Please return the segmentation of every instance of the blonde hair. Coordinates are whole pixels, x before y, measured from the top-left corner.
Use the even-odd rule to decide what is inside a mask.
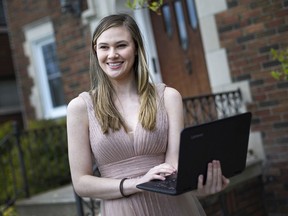
[[[91,89],[90,93],[92,97],[95,115],[101,126],[103,133],[109,133],[109,127],[112,131],[116,131],[123,127],[127,133],[127,127],[113,101],[113,97],[115,92],[111,83],[108,77],[102,69],[99,64],[96,51],[94,50],[94,46],[96,45],[98,37],[105,31],[110,28],[115,27],[124,26],[130,33],[134,42],[137,53],[133,67],[134,69],[138,93],[140,97],[140,110],[138,119],[144,129],[153,130],[156,125],[156,114],[157,110],[156,105],[156,94],[155,85],[149,82],[149,73],[145,51],[141,33],[138,26],[133,18],[126,14],[109,15],[102,19],[93,34],[91,47],[90,66]]]

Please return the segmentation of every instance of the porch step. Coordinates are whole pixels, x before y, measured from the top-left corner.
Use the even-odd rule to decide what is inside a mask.
[[[16,210],[19,216],[77,216],[77,208],[74,194],[72,185],[67,185],[67,186],[40,194],[27,199],[20,200],[16,202]],[[86,205],[83,205],[84,213],[87,216],[89,211]],[[99,205],[99,201],[95,201]],[[99,207],[96,211],[99,212]],[[98,212],[96,215],[100,215]]]

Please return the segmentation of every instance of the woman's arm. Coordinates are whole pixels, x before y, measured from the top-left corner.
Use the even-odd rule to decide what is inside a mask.
[[[122,196],[119,190],[120,179],[101,178],[93,176],[92,163],[92,155],[90,147],[89,138],[88,117],[87,112],[86,105],[83,99],[79,97],[77,97],[70,102],[67,109],[67,124],[68,146],[68,151],[70,168],[73,185],[76,192],[79,196],[96,198],[107,199],[111,199],[118,198],[122,197]],[[125,194],[131,194],[139,191],[135,186],[133,181],[124,181]]]
[[[183,109],[182,95],[175,89],[170,87],[166,87],[164,93],[164,100],[165,106],[168,116],[169,129],[168,130],[168,145],[165,160],[165,162],[171,165],[177,169],[178,167],[179,143],[180,145],[180,134],[184,126]]]

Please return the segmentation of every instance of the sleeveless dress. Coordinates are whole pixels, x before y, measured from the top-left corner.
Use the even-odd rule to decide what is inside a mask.
[[[89,132],[91,149],[95,158],[96,164],[102,177],[119,179],[126,178],[138,178],[143,175],[151,168],[164,162],[168,139],[168,118],[164,104],[164,94],[165,84],[161,83],[156,85],[157,97],[157,108],[156,129],[151,132],[146,130],[138,123],[133,133],[126,133],[123,128],[118,131],[105,134],[102,133],[100,125],[95,117],[91,98],[88,92],[83,92],[79,95],[86,103],[88,113],[89,125]],[[101,216],[193,216],[206,215],[198,199],[190,193],[186,193],[178,196],[173,196],[150,192],[142,192],[134,194],[127,198],[123,198],[106,200],[101,200]]]

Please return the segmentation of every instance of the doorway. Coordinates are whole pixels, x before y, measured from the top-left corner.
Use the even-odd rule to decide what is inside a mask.
[[[195,0],[163,0],[164,4],[161,8],[161,16],[153,12],[150,12],[151,21],[155,39],[161,72],[163,82],[169,86],[176,88],[181,93],[183,97],[188,97],[212,93],[211,92],[209,78],[206,65],[204,51],[202,43],[200,28],[195,4]]]

